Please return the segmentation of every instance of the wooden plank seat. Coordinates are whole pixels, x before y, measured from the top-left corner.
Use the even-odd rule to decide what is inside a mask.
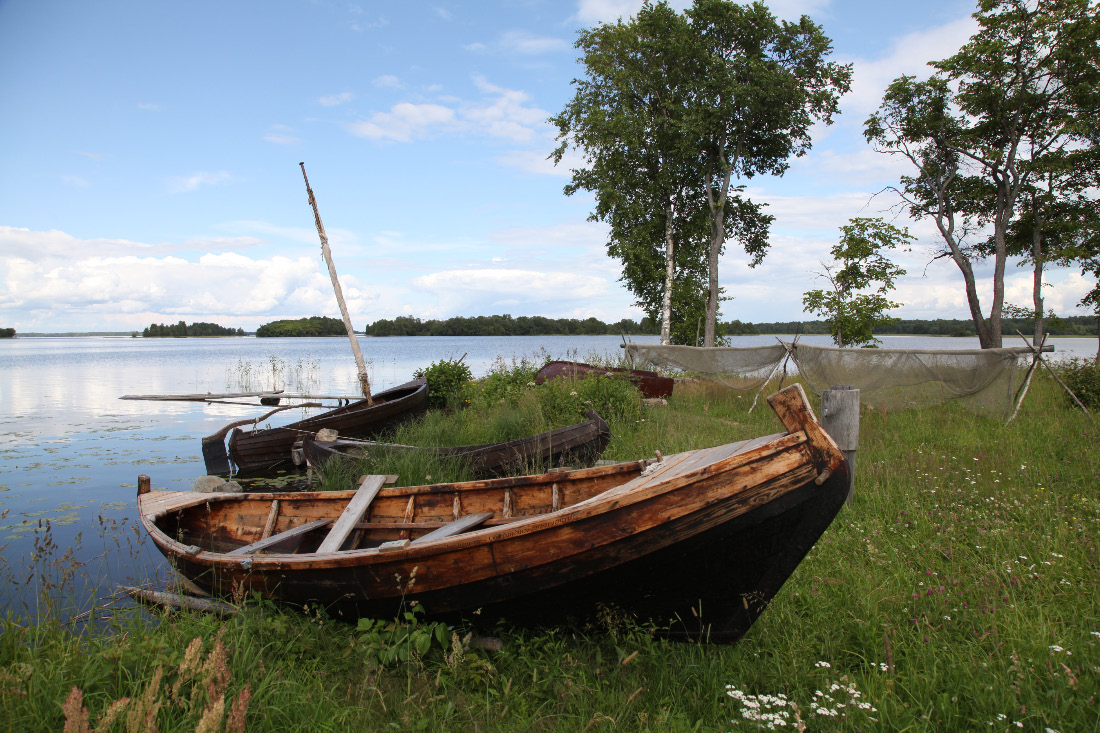
[[[365,475],[360,480],[360,486],[339,517],[326,537],[316,551],[319,554],[339,551],[341,547],[366,513],[370,504],[377,495],[387,477],[383,475]]]
[[[246,555],[255,553],[273,546],[290,539],[301,536],[309,532],[332,523],[332,519],[319,519],[298,526],[238,548],[225,554],[230,555]]]
[[[411,544],[416,544],[446,538],[470,530],[480,525],[493,516],[493,512],[480,513],[467,515],[446,524],[413,540]]]

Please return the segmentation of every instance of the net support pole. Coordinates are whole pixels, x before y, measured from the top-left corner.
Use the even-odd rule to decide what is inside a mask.
[[[821,423],[822,427],[833,439],[845,456],[848,466],[850,483],[846,503],[851,503],[854,496],[854,483],[856,456],[859,440],[859,420],[860,390],[850,385],[834,385],[829,389],[824,391],[821,396],[822,418]]]

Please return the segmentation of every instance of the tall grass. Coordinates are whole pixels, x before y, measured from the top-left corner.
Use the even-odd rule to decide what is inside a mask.
[[[109,730],[136,730],[145,719],[127,713],[140,703],[160,730],[229,729],[230,712],[243,709],[247,730],[627,730],[680,731],[737,729],[1079,731],[1100,730],[1100,433],[1081,412],[1068,409],[1053,381],[1038,376],[1015,422],[971,415],[950,404],[917,412],[863,412],[854,497],[741,642],[728,646],[668,642],[612,609],[582,628],[496,630],[504,648],[490,652],[461,626],[440,637],[414,613],[401,621],[408,633],[387,635],[327,619],[322,613],[245,600],[242,612],[226,622],[187,613],[167,616],[120,610],[106,626],[81,630],[47,617],[34,626],[7,622],[0,638],[0,706],[11,729],[60,729],[86,712],[91,730],[127,698]],[[782,429],[766,406],[748,414],[749,396],[710,386],[681,384],[666,407],[628,407],[608,418],[615,436],[604,457],[627,459],[741,439]],[[518,409],[528,416],[545,407],[534,390],[516,388],[514,397],[434,417],[440,425]],[[380,655],[380,648],[428,630],[436,640],[418,653]],[[198,644],[199,673],[182,671],[194,639]],[[574,384],[553,399],[582,397]],[[218,713],[218,727],[201,727]]]

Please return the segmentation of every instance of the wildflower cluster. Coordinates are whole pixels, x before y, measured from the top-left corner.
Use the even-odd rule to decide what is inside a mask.
[[[749,694],[732,685],[727,685],[726,695],[738,704],[740,719],[731,721],[736,726],[743,722],[755,724],[756,728],[773,730],[777,728],[790,726],[799,732],[807,729],[807,720],[811,721],[815,718],[846,720],[866,719],[871,722],[878,722],[869,714],[877,713],[877,709],[869,703],[862,700],[862,695],[855,683],[845,675],[836,680],[829,680],[825,690],[815,690],[806,708],[812,716],[803,720],[802,710],[796,701],[781,693],[773,694]],[[832,664],[820,660],[814,666],[819,669],[830,669]]]

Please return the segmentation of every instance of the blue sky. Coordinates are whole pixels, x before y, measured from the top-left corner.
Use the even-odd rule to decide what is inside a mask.
[[[573,44],[578,29],[633,13],[641,3],[628,0],[503,0],[383,3],[313,0],[150,2],[146,0],[0,0],[0,326],[33,332],[140,329],[152,322],[209,321],[250,329],[277,318],[338,314],[297,163],[305,161],[356,328],[398,314],[437,318],[503,313],[557,317],[640,318],[614,261],[605,256],[605,227],[586,221],[592,200],[562,195],[569,168],[545,160],[556,144],[547,121],[573,94],[571,80],[582,73]],[[771,254],[755,271],[732,249],[720,263],[720,282],[734,299],[723,304],[723,318],[759,321],[801,319],[801,293],[820,284],[813,276],[849,217],[882,215],[890,201],[872,197],[906,170],[862,141],[862,122],[878,105],[884,87],[899,74],[927,74],[926,61],[951,55],[974,31],[973,3],[941,0],[913,4],[833,0],[778,0],[768,4],[780,18],[809,14],[834,41],[835,60],[855,63],[854,85],[834,126],[816,128],[813,151],[782,177],[750,180],[749,192],[775,215]],[[967,317],[960,276],[951,263],[930,263],[936,232],[926,223],[915,224],[921,242],[901,263],[910,270],[896,294],[902,317]],[[1048,304],[1067,315],[1091,284],[1072,269],[1049,273]],[[1029,304],[1031,271],[1009,267],[1008,302]]]

